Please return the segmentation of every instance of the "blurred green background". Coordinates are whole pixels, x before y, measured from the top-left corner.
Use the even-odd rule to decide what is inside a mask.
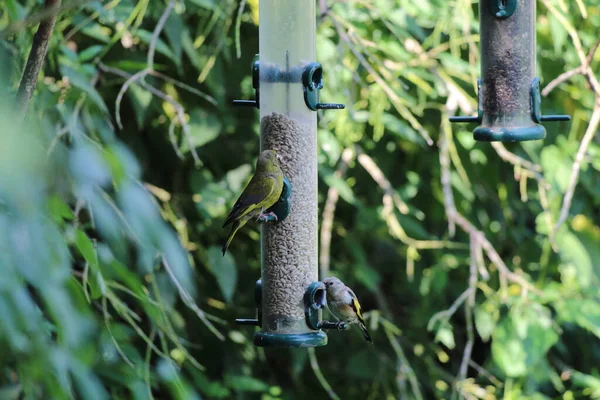
[[[579,148],[594,109],[595,96],[583,74],[571,77],[542,100],[545,114],[572,114],[573,122],[547,124],[548,137],[542,141],[503,145],[474,142],[469,125],[449,125],[448,115],[473,115],[478,73],[478,1],[466,0],[322,0],[317,3],[317,52],[326,74],[322,100],[345,103],[346,110],[319,112],[320,273],[338,275],[359,295],[375,344],[367,346],[357,329],[329,333],[329,345],[312,351],[255,348],[252,343],[253,328],[234,326],[234,318],[254,316],[253,289],[260,272],[259,230],[251,223],[239,233],[225,258],[219,253],[226,231],[219,226],[253,170],[259,146],[258,110],[231,107],[232,99],[253,97],[250,64],[258,49],[258,0],[148,0],[64,1],[24,126],[10,109],[43,8],[44,0],[5,0],[0,3],[0,257],[0,399],[309,399],[444,399],[461,396],[470,399],[600,399],[600,308],[598,287],[600,271],[600,142],[593,138],[598,122],[588,129],[589,147],[582,150],[578,184],[564,224],[554,231]],[[600,27],[599,0],[538,0],[538,71],[543,87],[558,75],[581,65],[580,55],[594,50]],[[149,45],[161,15],[168,17],[156,43],[153,70],[124,89],[125,80],[147,67]],[[590,70],[599,66],[593,51]]]

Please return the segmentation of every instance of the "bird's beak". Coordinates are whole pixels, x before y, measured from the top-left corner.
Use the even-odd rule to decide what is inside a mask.
[[[282,161],[282,156],[280,154],[276,154],[277,159],[280,161]]]

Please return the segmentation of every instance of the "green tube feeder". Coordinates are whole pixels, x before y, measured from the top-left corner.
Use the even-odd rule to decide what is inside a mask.
[[[539,123],[547,121],[569,121],[570,117],[566,115],[543,116],[541,112],[541,99],[539,87],[539,78],[535,77],[535,59],[536,43],[535,30],[536,2],[531,0],[480,0],[479,5],[481,45],[481,77],[478,90],[479,108],[477,117],[451,117],[450,122],[477,122],[481,125],[474,130],[474,138],[479,141],[493,141],[512,142],[545,139],[546,129]]]

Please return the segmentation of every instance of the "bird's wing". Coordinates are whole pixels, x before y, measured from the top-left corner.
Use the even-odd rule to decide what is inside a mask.
[[[255,175],[248,184],[234,205],[228,216],[223,224],[223,227],[231,223],[239,218],[260,207],[262,202],[270,196],[275,188],[276,182],[273,177],[258,177]]]
[[[351,301],[350,306],[354,311],[358,317],[360,322],[364,324],[364,319],[362,314],[361,307],[356,295],[355,294],[350,288],[347,288],[348,292],[349,293],[351,297]]]

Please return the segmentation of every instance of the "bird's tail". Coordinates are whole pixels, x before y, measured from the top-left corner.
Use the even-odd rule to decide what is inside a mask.
[[[359,326],[362,332],[363,336],[367,342],[372,343],[373,343],[373,341],[368,331],[364,322],[360,321],[359,324]]]
[[[233,222],[231,229],[225,242],[222,248],[222,252],[223,256],[224,256],[233,238],[238,230],[241,226],[242,225],[239,220]]]

